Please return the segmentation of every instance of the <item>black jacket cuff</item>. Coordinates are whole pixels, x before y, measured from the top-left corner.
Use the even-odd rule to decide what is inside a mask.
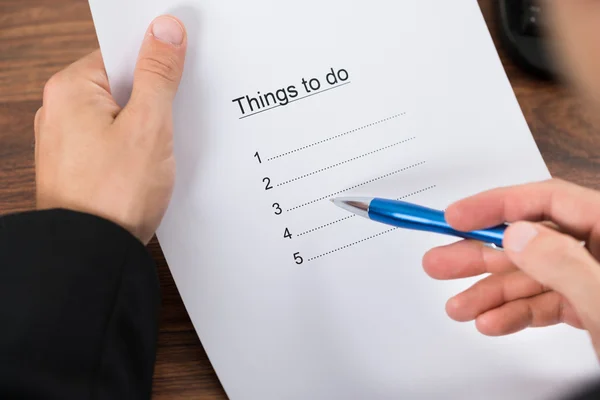
[[[140,241],[118,225],[95,216],[64,210],[52,210],[12,215],[0,218],[0,372],[0,398],[47,398],[76,399],[99,398],[149,398],[154,364],[160,299],[157,273],[150,255]]]

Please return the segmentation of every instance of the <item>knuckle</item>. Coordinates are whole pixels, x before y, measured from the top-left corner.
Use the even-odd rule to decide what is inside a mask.
[[[36,121],[40,121],[43,115],[44,110],[43,106],[36,111],[35,118]]]
[[[37,132],[42,122],[43,118],[44,108],[42,107],[40,107],[37,111],[34,118],[34,127],[36,131]]]
[[[155,103],[148,102],[138,96],[123,112],[124,120],[126,125],[121,125],[120,129],[125,129],[129,131],[128,139],[132,143],[136,143],[139,145],[146,143],[152,143],[156,136],[172,135],[172,124],[169,119],[165,117],[161,114],[161,110],[157,110]]]
[[[60,93],[66,82],[65,72],[61,71],[53,75],[46,83],[44,87],[43,96],[45,99],[54,97],[59,93]]]
[[[570,182],[560,178],[554,178],[555,185],[562,188],[567,189],[579,189],[582,187],[572,182]]]
[[[141,59],[138,66],[139,70],[150,74],[170,82],[175,83],[178,81],[179,71],[180,70],[178,62],[175,58],[167,56],[162,57],[154,56],[146,56]]]
[[[546,181],[548,182],[555,185],[561,185],[567,182],[559,178],[550,178],[550,179]]]
[[[154,123],[154,118],[152,118],[157,112],[154,106],[140,95],[134,95],[132,98],[131,105],[124,110],[124,112],[128,120],[133,121],[138,130],[145,131],[151,128]]]
[[[553,190],[559,190],[559,189],[570,185],[569,182],[563,180],[559,178],[551,178],[541,183],[545,185]]]

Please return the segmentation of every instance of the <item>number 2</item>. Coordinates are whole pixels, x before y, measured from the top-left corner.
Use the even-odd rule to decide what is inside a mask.
[[[271,187],[271,182],[270,178],[266,177],[263,179],[263,183],[267,184],[266,185],[265,190],[268,190],[266,191],[273,189],[272,185]]]

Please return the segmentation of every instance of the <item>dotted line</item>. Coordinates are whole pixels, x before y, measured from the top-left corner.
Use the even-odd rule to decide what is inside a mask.
[[[388,121],[402,116],[406,115],[406,112],[398,114],[392,116],[370,124],[343,133],[324,140],[293,150],[274,157],[268,159],[267,161],[272,161],[291,154],[310,148],[329,141],[345,136],[349,134],[357,132],[368,128]]]
[[[318,227],[301,233],[296,236],[302,236],[306,234],[314,232],[343,221],[352,218],[353,218],[357,215],[351,215],[344,218],[342,218],[324,225]]]
[[[306,206],[332,197],[337,195],[348,191],[365,185],[388,177],[410,169],[414,168],[423,164],[425,164],[425,161],[418,163],[384,175],[345,189],[311,201],[292,208],[286,211],[289,212]]]
[[[391,232],[399,228],[393,228],[388,230],[387,230],[380,233],[352,243],[330,251],[326,253],[308,259],[307,262],[313,261],[339,251],[343,250],[361,243],[383,235]],[[410,197],[415,195],[432,189],[436,187],[436,184],[428,187],[411,193],[398,198],[398,200]],[[329,224],[319,227],[305,233],[320,229],[328,226],[342,221],[351,218],[356,217],[354,215],[335,221]]]
[[[302,179],[331,169],[348,163],[365,157],[393,147],[410,141],[415,139],[417,137],[411,137],[411,138],[398,142],[376,150],[370,152],[362,155],[327,167],[299,177],[280,183],[277,186],[279,187]]]
[[[432,189],[436,187],[436,185],[433,185],[428,187],[411,193],[398,198],[395,200],[401,200],[415,195]]]
[[[360,240],[349,244],[330,251],[328,252],[308,259],[307,262],[310,262],[326,256],[334,253],[351,247],[366,241],[373,239],[391,232],[400,228],[393,228],[388,230],[381,232],[377,234]]]

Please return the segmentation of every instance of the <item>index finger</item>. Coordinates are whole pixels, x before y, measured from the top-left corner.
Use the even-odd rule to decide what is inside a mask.
[[[64,73],[72,77],[83,78],[97,85],[105,91],[110,93],[110,87],[108,78],[105,67],[104,61],[100,50],[98,49],[73,63],[64,70]]]
[[[119,113],[120,109],[115,102],[110,92],[110,87],[102,56],[98,49],[92,53],[75,62],[63,70],[54,75],[45,85],[43,99],[43,105],[49,116],[53,115],[60,120],[64,119],[71,120],[71,115],[79,115],[83,112],[87,112],[97,116],[102,116],[107,123],[113,123],[115,116]]]
[[[473,196],[457,202],[448,207],[445,215],[448,223],[457,230],[468,231],[488,228],[499,224],[526,220],[531,221],[551,221],[560,226],[563,231],[579,239],[589,238],[596,224],[600,219],[600,193],[560,180],[548,181],[495,189]]]

